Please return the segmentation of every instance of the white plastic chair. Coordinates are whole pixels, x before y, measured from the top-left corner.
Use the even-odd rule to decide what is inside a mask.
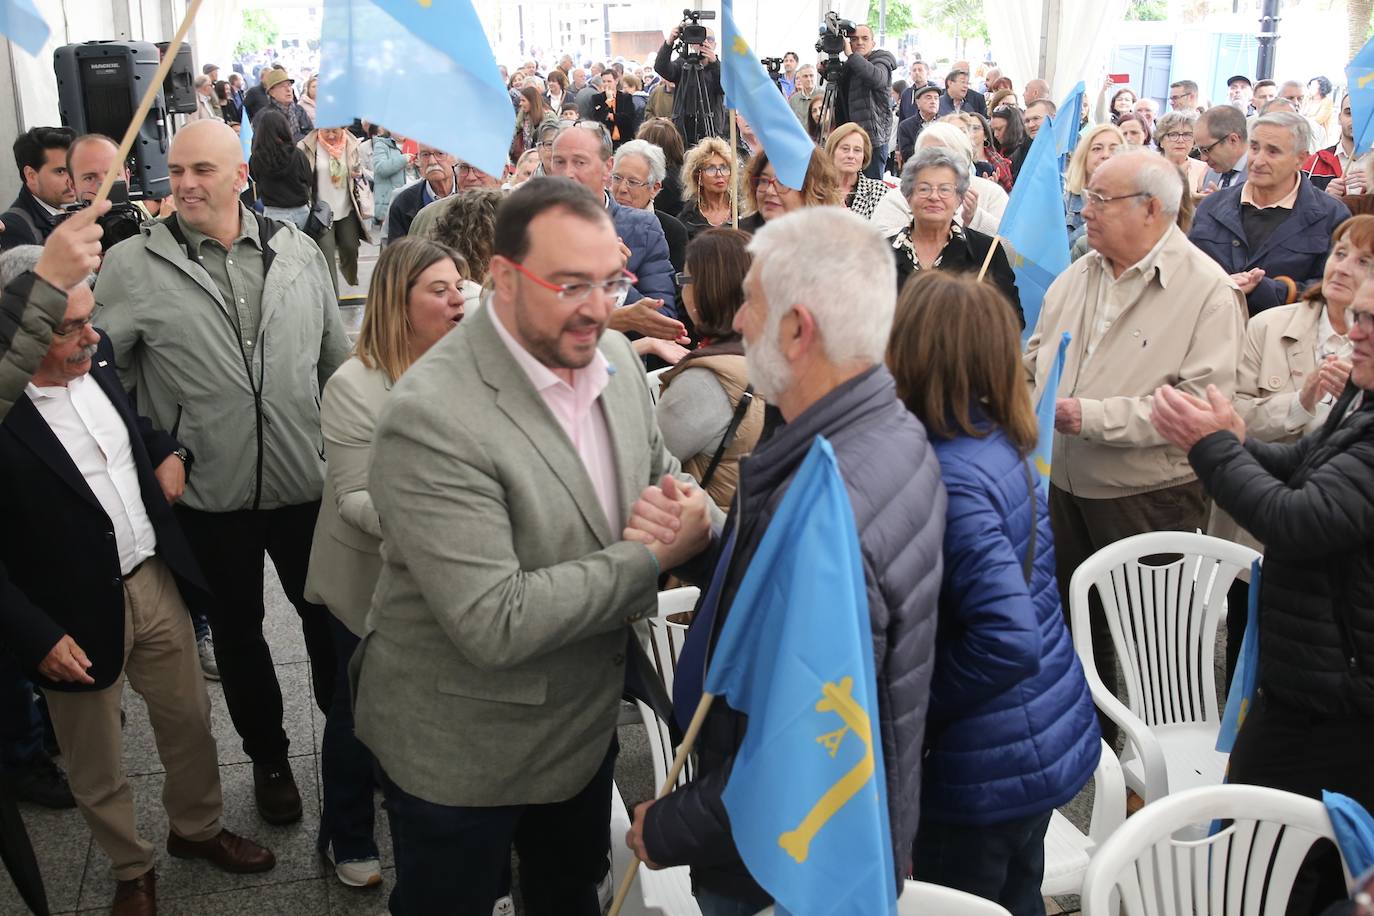
[[[685,865],[654,871],[640,863],[636,886],[627,897],[621,912],[624,916],[702,916],[691,890],[689,870]],[[613,784],[610,824],[614,887],[618,887],[620,881],[633,859],[633,855],[625,844],[624,838],[631,826],[629,814],[617,787]]]
[[[1009,912],[998,904],[964,892],[929,883],[906,880],[903,892],[898,900],[898,916],[1010,916]],[[757,916],[773,916],[775,908],[770,906]]]
[[[1092,855],[1126,819],[1126,789],[1121,765],[1110,746],[1100,741],[1101,757],[1093,775],[1094,787],[1093,805],[1087,835],[1082,832],[1059,811],[1054,811],[1045,839],[1044,874],[1041,889],[1042,897],[1080,895],[1084,878]]]
[[[1258,552],[1242,545],[1192,532],[1152,532],[1123,539],[1095,553],[1075,571],[1070,583],[1070,612],[1073,643],[1081,660],[1096,706],[1119,725],[1129,740],[1121,758],[1127,785],[1149,803],[1183,789],[1222,783],[1227,756],[1214,750],[1220,724],[1214,670],[1216,630],[1223,615],[1228,589],[1239,571],[1248,568]],[[1095,589],[1102,603],[1124,677],[1127,695],[1125,705],[1101,679],[1094,664],[1088,594]],[[1163,566],[1142,565],[1142,558],[1163,554],[1183,556]]]
[[[646,373],[646,380],[649,390],[650,399],[652,404],[657,404],[661,391],[661,377],[672,368],[671,366],[652,371]]]
[[[687,632],[687,625],[670,621],[669,617],[693,610],[699,597],[699,589],[695,587],[684,587],[659,592],[657,615],[647,621],[651,638],[647,650],[668,693],[672,694],[677,661]],[[672,765],[676,749],[673,745],[667,724],[661,721],[650,707],[642,702],[637,702],[641,719],[647,731],[654,773],[655,787],[662,786]],[[693,770],[690,758],[678,781],[678,786],[687,782]]]
[[[1116,916],[1119,907],[1129,916],[1283,916],[1296,873],[1311,845],[1319,838],[1334,839],[1331,824],[1323,804],[1315,800],[1269,788],[1241,785],[1223,785],[1185,790],[1145,806],[1100,847],[1088,868],[1082,898],[1083,916]],[[1213,819],[1231,820],[1230,825],[1209,838],[1188,839],[1200,824],[1204,830]]]

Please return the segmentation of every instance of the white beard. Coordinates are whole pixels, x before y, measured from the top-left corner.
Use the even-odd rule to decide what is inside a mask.
[[[762,400],[775,405],[783,393],[791,387],[794,381],[794,373],[776,342],[781,319],[767,321],[759,340],[752,344],[745,342],[746,363],[749,380]]]

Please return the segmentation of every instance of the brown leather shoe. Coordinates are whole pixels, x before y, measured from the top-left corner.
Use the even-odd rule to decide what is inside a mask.
[[[176,858],[195,859],[204,859],[225,872],[240,874],[264,872],[275,867],[275,856],[270,850],[223,828],[217,836],[196,843],[169,832],[167,852]]]
[[[268,824],[283,825],[299,821],[302,816],[302,800],[289,765],[284,762],[279,765],[266,766],[255,763],[253,769],[255,800],[260,815]]]
[[[155,889],[156,875],[152,869],[144,874],[132,880],[118,882],[111,912],[112,916],[157,916]]]

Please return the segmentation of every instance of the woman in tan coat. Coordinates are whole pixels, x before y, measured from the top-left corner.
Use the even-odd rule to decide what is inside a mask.
[[[1344,313],[1374,268],[1374,216],[1365,215],[1349,218],[1336,229],[1321,283],[1308,290],[1299,302],[1263,311],[1250,320],[1238,373],[1235,408],[1245,421],[1247,435],[1268,442],[1290,442],[1320,428],[1350,375],[1352,347]],[[1248,582],[1238,578],[1228,594],[1227,679],[1233,674],[1246,621]],[[1214,505],[1208,533],[1263,550],[1263,545]]]
[[[702,344],[662,377],[662,392],[656,408],[658,422],[667,447],[723,510],[728,510],[738,482],[740,460],[752,452],[763,430],[764,404],[749,385],[741,335],[731,327],[744,297],[744,279],[752,262],[747,250],[750,236],[738,230],[722,228],[703,231],[687,247],[684,273],[679,275],[683,300]]]

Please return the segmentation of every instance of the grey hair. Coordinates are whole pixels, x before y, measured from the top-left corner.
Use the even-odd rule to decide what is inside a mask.
[[[596,134],[600,144],[600,157],[603,161],[613,158],[613,144],[610,132],[604,124],[593,120],[581,119],[570,126],[560,130],[559,135],[575,129],[588,131]]]
[[[871,222],[844,208],[829,206],[806,207],[772,220],[757,232],[748,247],[769,309],[769,323],[773,326],[790,307],[803,305],[815,320],[827,358],[835,364],[858,363],[873,365],[883,361],[896,306],[896,268],[889,244]],[[855,307],[854,291],[864,289],[862,307]],[[815,239],[826,239],[826,245],[816,246]]]
[[[1181,170],[1164,157],[1153,151],[1143,147],[1120,147],[1112,157],[1130,156],[1135,167],[1133,172],[1135,191],[1159,202],[1163,212],[1171,217],[1176,217],[1180,207],[1184,190],[1184,181]]]
[[[965,173],[972,170],[974,161],[972,144],[966,128],[945,122],[939,121],[923,127],[914,147],[918,151],[931,145],[938,145],[955,152],[962,154],[965,161]]]
[[[649,168],[649,176],[651,184],[661,184],[666,176],[667,167],[665,154],[661,148],[645,140],[636,139],[625,142],[614,154],[614,164],[618,166],[624,157],[636,154],[647,161]]]
[[[914,155],[904,166],[900,179],[900,188],[903,198],[909,202],[915,189],[918,174],[923,170],[937,168],[948,168],[956,174],[956,187],[958,198],[962,199],[970,186],[970,168],[964,158],[945,146],[927,146],[917,149]]]
[[[1292,111],[1273,111],[1258,118],[1251,127],[1251,132],[1260,127],[1273,127],[1289,131],[1294,141],[1294,152],[1305,157],[1313,147],[1312,131],[1306,118]]]
[[[36,266],[42,254],[43,248],[38,245],[20,245],[0,254],[0,287],[6,287],[23,274],[33,270]]]

